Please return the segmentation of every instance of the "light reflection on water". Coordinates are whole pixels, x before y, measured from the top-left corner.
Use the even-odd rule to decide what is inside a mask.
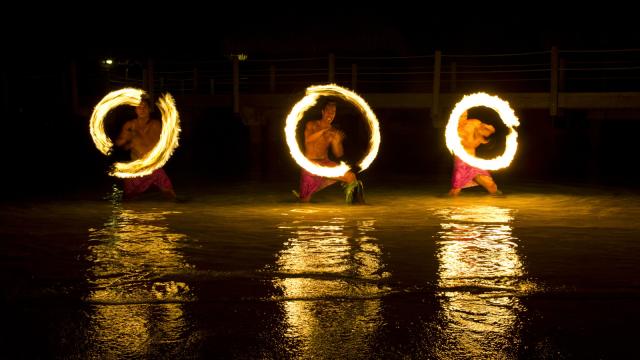
[[[382,321],[380,312],[381,296],[390,289],[380,285],[380,280],[387,275],[384,271],[378,239],[369,234],[375,230],[375,219],[349,221],[344,218],[336,217],[325,220],[309,220],[302,217],[279,227],[287,239],[284,249],[278,254],[276,262],[278,273],[274,281],[275,287],[281,291],[285,319],[286,337],[296,344],[301,358],[314,358],[319,357],[338,358],[348,355],[343,352],[349,348],[349,354],[360,356],[367,353],[372,337]]]
[[[86,276],[90,291],[86,300],[92,304],[91,324],[88,330],[92,346],[89,352],[91,356],[105,357],[126,355],[137,356],[158,354],[165,355],[182,351],[189,328],[184,316],[183,303],[192,299],[191,290],[185,282],[172,280],[178,274],[188,271],[191,267],[178,250],[181,241],[185,241],[186,235],[171,231],[166,224],[166,218],[175,212],[155,209],[146,210],[126,208],[114,201],[113,213],[100,229],[89,229],[89,254],[87,258],[91,264]]]
[[[6,309],[12,309],[4,320],[8,331],[4,353],[22,354],[4,358],[182,358],[186,357],[217,358],[406,358],[629,358],[635,351],[629,325],[637,322],[640,197],[636,195],[601,194],[595,190],[565,194],[533,191],[496,198],[471,194],[453,200],[418,191],[397,191],[387,188],[377,194],[369,189],[370,206],[346,207],[340,197],[316,204],[301,204],[267,193],[255,196],[219,189],[220,196],[203,197],[184,204],[162,204],[151,201],[123,205],[92,201],[57,201],[0,206],[0,261]],[[32,343],[37,337],[43,347],[36,350]]]
[[[514,214],[512,209],[493,206],[471,206],[466,207],[438,209],[434,212],[442,218],[441,229],[436,235],[438,244],[437,257],[439,262],[438,281],[439,293],[443,316],[444,344],[440,356],[444,358],[470,357],[475,358],[511,358],[517,355],[519,336],[519,316],[524,310],[519,299],[520,295],[532,289],[532,286],[522,279],[525,273],[518,251],[518,239],[514,237],[512,225]]]

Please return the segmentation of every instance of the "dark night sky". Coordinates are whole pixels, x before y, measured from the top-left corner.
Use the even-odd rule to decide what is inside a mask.
[[[126,10],[118,7],[82,11],[76,15],[56,9],[56,17],[45,10],[25,18],[19,30],[13,25],[2,24],[9,44],[19,49],[18,56],[53,50],[75,53],[103,52],[180,57],[186,59],[242,51],[258,56],[275,57],[325,55],[329,52],[345,55],[414,55],[429,54],[438,48],[444,51],[467,52],[535,51],[548,49],[551,45],[579,49],[635,47],[640,42],[632,11],[627,6],[575,6],[571,8],[557,8],[558,4],[546,4],[542,2],[519,2],[500,7],[471,6],[463,3],[421,4],[395,1],[377,5],[368,4],[364,7],[340,3],[322,3],[314,4],[292,3],[291,7],[271,4],[261,5],[211,3],[212,9],[205,10],[202,5],[171,4],[165,7],[146,5],[127,6]]]

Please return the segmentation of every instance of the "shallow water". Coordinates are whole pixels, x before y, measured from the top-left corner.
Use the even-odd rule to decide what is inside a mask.
[[[527,184],[510,188],[505,198],[493,198],[471,189],[456,199],[440,197],[437,189],[420,187],[372,186],[367,189],[367,206],[344,206],[339,187],[325,189],[311,204],[295,204],[286,184],[242,184],[229,188],[188,189],[189,202],[169,203],[150,200],[128,203],[111,200],[79,200],[8,203],[1,206],[0,250],[6,337],[1,352],[26,357],[103,358],[213,358],[613,358],[633,354],[640,288],[640,196],[621,189],[599,189]]]

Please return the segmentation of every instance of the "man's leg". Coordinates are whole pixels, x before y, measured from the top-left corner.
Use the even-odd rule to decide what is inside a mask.
[[[364,188],[363,183],[361,180],[357,180],[357,185],[354,191],[353,197],[352,200],[352,204],[365,204],[364,192]]]
[[[349,171],[343,175],[343,176],[335,178],[338,181],[340,181],[347,184],[354,183],[352,182],[356,181],[356,177],[354,173],[350,171]]]
[[[162,193],[164,197],[170,200],[175,200],[177,196],[174,190],[172,189],[161,189],[161,193]]]
[[[316,193],[329,186],[337,182],[337,181],[332,179],[326,178],[327,179],[323,179],[322,183],[319,185],[315,191],[311,192],[306,196],[302,196],[296,192],[294,190],[294,195],[299,198],[300,202],[309,202],[311,198],[312,194]]]
[[[158,187],[165,198],[173,200],[177,198],[171,182],[166,172],[162,169],[157,169],[153,174],[155,178],[154,184]]]
[[[493,195],[498,193],[498,189],[496,184],[490,176],[482,175],[477,175],[474,179],[477,183],[484,187],[489,193]]]
[[[294,191],[294,194],[298,197],[299,201],[304,202],[309,202],[313,194],[335,183],[337,181],[334,179],[326,178],[316,175],[310,173],[303,169],[301,171],[300,185],[300,189],[299,193]]]
[[[123,179],[124,194],[123,199],[126,200],[130,200],[138,196],[143,193],[154,183],[154,179],[152,175],[145,175],[147,176],[132,178],[127,178]]]
[[[316,192],[317,192],[324,189],[325,188],[336,183],[337,181],[333,179],[326,178],[322,183],[319,188],[318,188]]]
[[[354,202],[354,198],[356,203],[364,203],[364,196],[362,193],[363,189],[361,181],[357,180],[357,179],[354,173],[349,171],[343,176],[337,179],[343,182],[343,186],[345,190],[345,201],[350,204]]]

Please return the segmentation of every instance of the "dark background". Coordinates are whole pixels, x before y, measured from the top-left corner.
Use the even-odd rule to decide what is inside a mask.
[[[139,77],[148,60],[185,65],[214,61],[228,61],[230,54],[245,53],[252,59],[271,59],[337,56],[390,58],[432,55],[435,50],[459,54],[494,54],[547,51],[553,46],[574,50],[638,49],[640,35],[629,7],[602,4],[597,7],[558,8],[555,4],[522,3],[492,8],[463,5],[404,4],[395,2],[360,7],[335,3],[319,3],[309,7],[215,3],[209,11],[184,4],[163,8],[138,3],[125,9],[114,7],[97,10],[40,7],[35,13],[17,9],[7,15],[16,17],[18,25],[3,24],[5,54],[2,61],[2,178],[10,197],[65,194],[82,190],[104,190],[114,181],[105,174],[110,162],[124,154],[105,157],[94,148],[88,129],[88,114],[75,111],[71,99],[70,65],[73,61],[77,67],[80,106],[90,109],[116,85],[105,83],[101,60],[107,57],[126,60],[130,77]],[[637,108],[622,113],[593,110],[562,110],[557,117],[551,117],[548,110],[514,109],[521,120],[519,150],[510,168],[494,173],[499,183],[528,180],[556,182],[579,182],[627,187],[635,186],[630,173],[636,150],[635,141],[639,130]],[[262,142],[256,157],[246,119],[226,107],[193,107],[179,103],[183,129],[180,146],[165,167],[178,188],[189,183],[245,180],[298,182],[298,168],[289,155],[281,132],[290,106],[272,111],[262,131]],[[363,177],[383,181],[406,177],[441,182],[446,191],[452,158],[444,145],[443,128],[433,127],[428,109],[374,109],[380,121],[382,140],[379,156]],[[358,159],[364,151],[369,135],[358,114],[347,102],[339,104],[336,124],[347,132],[346,159]],[[131,109],[120,109],[108,119],[109,133],[117,133],[118,125],[131,114]],[[601,87],[597,91],[638,91],[640,82],[629,81],[622,87]],[[497,138],[479,152],[489,155],[501,152],[505,144]],[[479,108],[479,115],[503,130],[496,116]],[[392,83],[395,92],[416,92],[415,86]],[[305,86],[289,90],[292,99],[299,99]],[[319,109],[311,109],[306,118],[319,117]],[[470,88],[491,88],[493,84],[473,84]],[[571,91],[589,90],[577,83]],[[548,82],[539,87],[548,92]]]

